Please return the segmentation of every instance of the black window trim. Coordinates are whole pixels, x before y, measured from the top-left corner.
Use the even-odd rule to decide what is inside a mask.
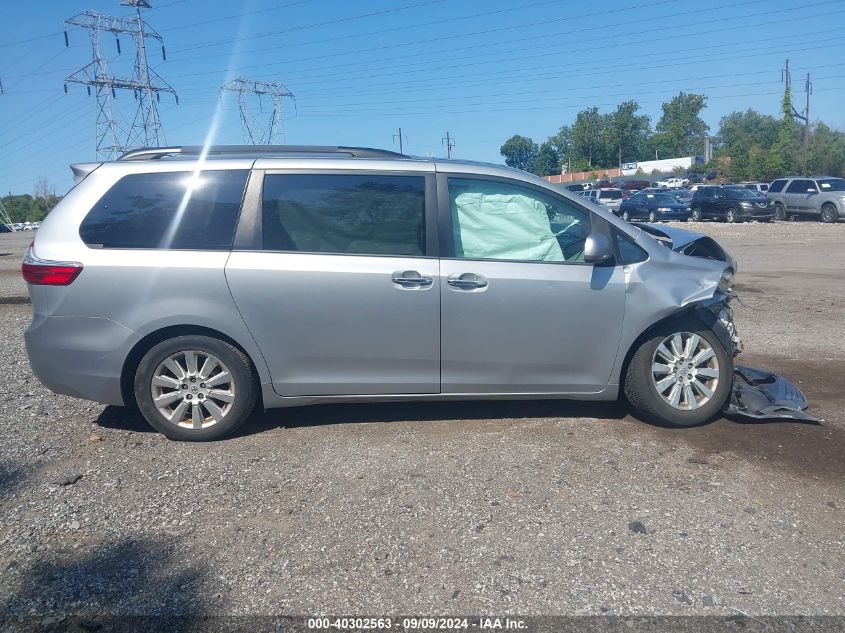
[[[369,257],[415,259],[437,259],[439,241],[435,176],[434,171],[410,170],[391,170],[357,169],[353,170],[331,169],[274,169],[253,169],[247,185],[241,216],[233,246],[232,252],[252,252],[286,254],[352,257]],[[424,178],[426,242],[425,255],[372,254],[364,253],[333,253],[318,251],[283,250],[263,249],[262,205],[264,180],[267,175],[318,175],[331,176],[336,175],[365,176],[369,175],[386,176],[412,176]]]
[[[124,174],[114,181],[104,193],[90,207],[80,222],[77,230],[77,234],[84,246],[92,250],[126,251],[187,252],[222,253],[230,253],[234,248],[240,228],[241,219],[244,213],[246,198],[252,171],[250,167],[234,168],[217,168],[209,167],[198,170],[200,173],[209,172],[248,172],[246,184],[242,193],[238,211],[235,219],[233,240],[228,248],[215,249],[191,248],[176,248],[170,247],[166,248],[132,247],[113,247],[95,243],[87,243],[81,234],[82,227],[88,216],[104,197],[124,179],[131,176],[155,174],[191,174],[197,171],[193,169],[158,171],[135,171]]]
[[[620,260],[618,249],[612,232],[610,223],[585,205],[559,193],[521,180],[498,176],[458,172],[447,172],[437,171],[438,226],[439,230],[440,258],[458,261],[475,262],[488,262],[567,266],[615,266]],[[537,261],[533,260],[456,257],[455,252],[451,213],[451,206],[448,188],[449,177],[457,179],[490,181],[529,189],[552,198],[556,198],[585,212],[590,222],[590,233],[604,233],[613,247],[614,256],[610,262],[603,264],[596,264],[589,262],[555,261]]]

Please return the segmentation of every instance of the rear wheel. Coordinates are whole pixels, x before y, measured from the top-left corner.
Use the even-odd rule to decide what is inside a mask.
[[[775,210],[774,219],[782,221],[787,219],[786,211],[783,205],[779,203],[775,203]]]
[[[691,212],[691,220],[697,222],[702,221],[702,211],[700,206],[693,206]]]
[[[627,209],[622,211],[622,219],[626,221],[630,221],[630,215]]]
[[[837,222],[838,218],[837,210],[833,204],[829,203],[825,203],[821,209],[820,216],[820,220],[825,223],[833,223]]]
[[[736,209],[732,207],[728,207],[725,212],[725,221],[728,223],[735,223],[737,220],[737,216]]]
[[[686,319],[657,328],[652,335],[640,345],[630,361],[625,378],[624,393],[635,412],[646,420],[676,426],[692,426],[704,423],[720,413],[730,393],[733,370],[732,360],[713,331],[693,319]]]
[[[240,350],[226,342],[206,336],[180,336],[162,342],[152,348],[144,355],[137,369],[134,384],[135,398],[142,413],[150,425],[170,439],[192,441],[203,441],[221,438],[233,432],[244,422],[253,409],[256,399],[256,387],[249,360]]]

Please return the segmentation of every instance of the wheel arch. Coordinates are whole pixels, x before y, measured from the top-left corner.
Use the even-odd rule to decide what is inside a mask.
[[[658,320],[647,327],[632,341],[627,350],[620,366],[618,377],[619,385],[623,385],[632,358],[639,347],[658,329],[673,322],[686,319],[696,319],[703,327],[712,329],[730,358],[734,356],[732,349],[733,345],[730,334],[724,328],[719,326],[719,321],[716,315],[699,303],[691,306],[687,306]],[[620,398],[624,390],[620,388]]]
[[[122,397],[126,405],[134,405],[135,401],[133,385],[136,371],[144,354],[157,344],[169,339],[180,336],[193,335],[207,336],[221,340],[235,347],[245,355],[250,364],[250,370],[254,378],[259,399],[259,403],[263,406],[260,387],[261,379],[255,361],[247,349],[232,337],[220,331],[210,327],[186,324],[165,326],[150,332],[137,341],[126,356],[121,372],[120,383]]]

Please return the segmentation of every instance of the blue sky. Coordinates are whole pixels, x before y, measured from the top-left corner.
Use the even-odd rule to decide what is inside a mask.
[[[178,92],[180,105],[164,94],[159,107],[167,144],[202,144],[217,113],[215,143],[242,143],[238,104],[231,98],[221,99],[218,89],[227,79],[239,77],[284,83],[296,96],[296,108],[285,102],[285,142],[295,144],[358,145],[399,149],[395,137],[402,126],[407,153],[445,155],[442,139],[448,130],[455,139],[455,157],[501,163],[498,147],[515,132],[541,141],[572,121],[578,110],[595,105],[607,112],[624,99],[635,98],[654,123],[660,116],[660,104],[681,90],[702,92],[710,98],[703,115],[714,134],[722,115],[751,107],[777,116],[782,89],[781,68],[789,57],[797,102],[803,99],[803,77],[810,71],[814,86],[810,116],[845,129],[845,0],[637,0],[585,3],[557,0],[362,0],[355,2],[323,0],[149,0],[154,7],[143,16],[165,39],[168,61],[152,46],[150,64]],[[65,49],[63,20],[89,8],[114,16],[130,13],[115,0],[40,0],[2,3],[0,19],[5,26],[0,41],[0,192],[31,193],[38,176],[46,176],[61,193],[72,183],[68,163],[95,160],[95,99],[77,84],[64,94],[63,79],[92,60],[86,31],[71,28]],[[130,73],[135,49],[124,35],[120,56],[111,37],[104,37],[101,48],[113,74]],[[135,104],[131,93],[118,93],[117,106],[130,117]]]

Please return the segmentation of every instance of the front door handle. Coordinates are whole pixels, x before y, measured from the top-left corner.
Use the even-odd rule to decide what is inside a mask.
[[[397,271],[392,276],[392,282],[404,287],[424,287],[431,286],[433,282],[433,277],[422,276],[418,271],[412,270],[408,270],[404,271]]]
[[[470,290],[484,288],[488,286],[488,282],[487,279],[480,275],[474,273],[450,274],[447,279],[447,284],[452,287],[463,290]]]

